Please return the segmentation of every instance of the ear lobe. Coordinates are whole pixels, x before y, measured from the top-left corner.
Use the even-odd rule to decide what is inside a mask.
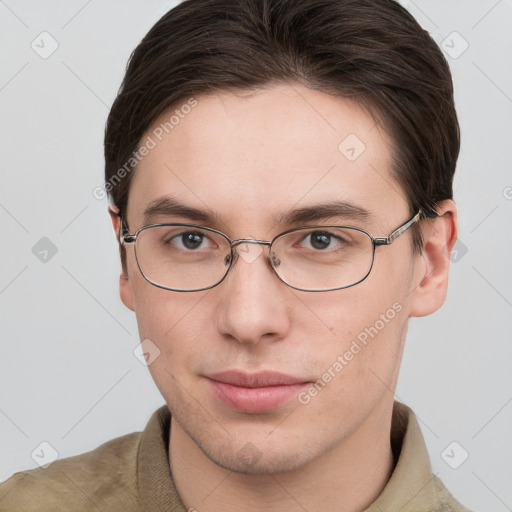
[[[437,210],[439,216],[434,219],[425,219],[423,230],[423,249],[421,255],[416,264],[415,275],[415,283],[418,283],[412,292],[410,312],[410,317],[419,317],[431,314],[439,309],[445,301],[448,284],[450,257],[451,252],[457,238],[458,230],[457,207],[451,199],[439,203]]]
[[[119,279],[120,298],[125,306],[130,310],[135,311],[134,305],[133,294],[127,270],[122,261],[121,264],[121,273]],[[121,250],[120,241],[121,219],[119,215],[119,210],[115,205],[110,205],[108,209],[114,231],[119,244]]]
[[[133,296],[131,285],[128,275],[122,270],[119,278],[120,296],[123,303],[126,307],[132,311],[135,311]]]

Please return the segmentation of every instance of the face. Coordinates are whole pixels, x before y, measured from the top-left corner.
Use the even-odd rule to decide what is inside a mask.
[[[149,339],[161,352],[148,367],[173,416],[173,429],[181,429],[211,461],[230,470],[249,473],[281,472],[301,467],[343,443],[364,426],[376,411],[391,405],[414,291],[426,269],[421,256],[412,253],[410,230],[388,247],[377,247],[373,269],[367,279],[354,287],[328,292],[298,291],[281,282],[270,267],[268,247],[238,246],[237,251],[253,251],[253,258],[238,257],[225,280],[210,290],[183,293],[159,289],[146,282],[136,264],[133,244],[127,245],[127,278],[120,281],[123,302],[136,313],[141,340]],[[372,117],[356,104],[299,86],[283,85],[242,94],[224,92],[196,97],[197,104],[168,131],[156,138],[153,131],[170,118],[171,112],[161,117],[142,139],[150,135],[158,142],[139,163],[131,184],[127,214],[130,234],[148,223],[178,222],[200,224],[222,231],[232,239],[270,240],[282,231],[302,225],[350,225],[362,228],[379,238],[388,234],[411,217],[403,191],[391,174],[391,142]],[[300,223],[283,222],[284,213],[342,201],[358,208],[331,213],[325,218],[304,217]],[[201,222],[176,209],[143,216],[149,204],[164,197],[178,204],[206,212]]]

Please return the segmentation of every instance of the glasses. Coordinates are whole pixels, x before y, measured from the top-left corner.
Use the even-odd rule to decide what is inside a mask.
[[[268,246],[270,266],[280,280],[292,288],[303,291],[332,291],[354,286],[367,278],[373,266],[376,247],[389,245],[420,219],[421,209],[416,215],[393,231],[386,237],[375,237],[363,229],[349,226],[325,225],[298,227],[279,234],[270,241],[247,239],[232,240],[222,232],[211,228],[193,224],[175,223],[145,225],[130,235],[121,215],[121,226],[120,243],[125,244],[134,243],[136,260],[143,277],[154,286],[171,291],[184,292],[201,291],[215,287],[223,281],[239,256],[236,248],[243,244],[254,244]]]

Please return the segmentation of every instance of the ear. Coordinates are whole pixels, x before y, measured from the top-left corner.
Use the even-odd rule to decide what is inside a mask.
[[[415,283],[418,283],[412,292],[410,313],[410,317],[419,317],[431,314],[439,309],[445,301],[448,283],[450,255],[457,238],[458,228],[457,207],[451,199],[439,203],[437,209],[438,217],[434,219],[424,219],[422,228],[423,240],[423,250],[417,261],[415,272]]]
[[[135,312],[133,294],[126,266],[121,260],[122,270],[119,278],[120,296],[122,301],[126,307]],[[115,205],[110,205],[108,209],[114,231],[121,251],[120,235],[121,227],[121,218],[119,214],[119,210]]]

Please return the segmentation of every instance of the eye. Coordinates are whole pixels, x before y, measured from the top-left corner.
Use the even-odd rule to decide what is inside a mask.
[[[313,248],[320,250],[327,248],[331,243],[332,239],[332,235],[326,232],[317,231],[312,233],[309,235],[310,239],[310,243]]]
[[[322,251],[327,249],[340,248],[340,246],[346,245],[348,242],[347,240],[334,233],[327,231],[318,231],[320,230],[308,233],[303,240],[309,242],[310,247],[316,250]]]
[[[206,234],[200,231],[185,231],[187,232],[182,232],[168,236],[164,240],[164,244],[180,249],[191,251],[199,249],[207,249],[212,247],[216,244],[206,236]]]

